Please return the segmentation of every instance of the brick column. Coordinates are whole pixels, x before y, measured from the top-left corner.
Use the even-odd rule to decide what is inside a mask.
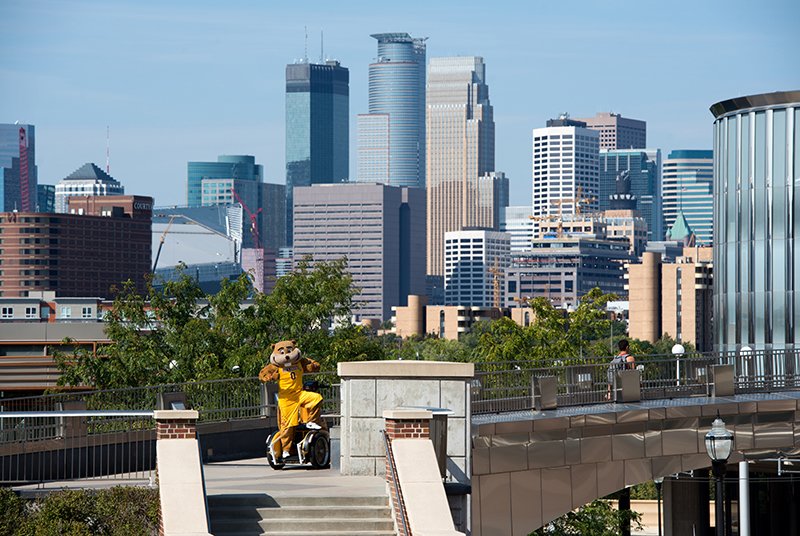
[[[383,410],[383,416],[385,423],[385,429],[389,442],[386,460],[385,477],[388,484],[393,512],[398,533],[402,536],[410,536],[410,526],[403,530],[402,516],[406,511],[405,503],[399,483],[392,479],[392,467],[394,463],[392,449],[392,442],[396,439],[409,439],[430,440],[430,421],[432,417],[431,411],[411,409]]]
[[[198,417],[198,412],[194,410],[158,410],[154,412],[154,418],[157,424],[156,431],[156,440],[169,439],[196,439],[196,424]]]

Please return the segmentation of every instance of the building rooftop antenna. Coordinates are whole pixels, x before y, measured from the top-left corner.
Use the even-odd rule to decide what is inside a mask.
[[[304,62],[308,64],[308,37],[307,26],[304,26],[305,39],[304,42]]]
[[[324,63],[324,33],[322,29],[320,32],[320,56],[319,60],[320,64]]]
[[[108,125],[107,126],[107,136],[106,159],[106,172],[109,176],[110,174],[110,129]]]

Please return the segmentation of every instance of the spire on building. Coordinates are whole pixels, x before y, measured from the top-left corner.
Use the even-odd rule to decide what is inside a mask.
[[[696,237],[685,217],[682,211],[679,211],[675,221],[666,234],[666,239],[669,241],[677,241],[683,243],[684,247],[691,247],[695,245]]]

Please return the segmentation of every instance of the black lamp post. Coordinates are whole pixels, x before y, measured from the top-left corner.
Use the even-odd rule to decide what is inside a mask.
[[[712,470],[716,480],[715,501],[715,524],[717,536],[725,536],[725,532],[723,490],[724,489],[723,482],[725,472],[726,464],[732,450],[733,444],[733,435],[730,431],[726,429],[725,424],[720,418],[718,414],[716,419],[713,421],[711,429],[705,436],[705,444],[707,452],[712,461]]]

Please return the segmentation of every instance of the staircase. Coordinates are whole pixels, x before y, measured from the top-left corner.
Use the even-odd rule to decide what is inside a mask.
[[[208,500],[211,531],[215,536],[243,536],[258,535],[281,536],[388,536],[396,534],[387,496],[334,496],[326,497],[304,496],[281,496],[275,497],[265,494],[225,494],[227,495],[209,495]]]

